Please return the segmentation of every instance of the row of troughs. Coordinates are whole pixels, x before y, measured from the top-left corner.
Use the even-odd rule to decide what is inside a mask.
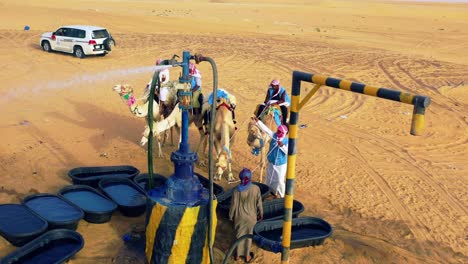
[[[66,186],[59,190],[57,194],[46,193],[29,195],[22,200],[20,204],[0,204],[0,234],[13,245],[21,248],[2,258],[1,264],[30,263],[39,264],[62,263],[70,259],[83,248],[85,240],[76,230],[81,219],[91,223],[97,224],[109,222],[113,214],[118,209],[122,215],[129,217],[136,217],[144,214],[148,207],[147,195],[149,176],[130,165],[121,166],[83,167],[75,168],[69,171],[68,176],[73,180],[73,185]],[[284,199],[279,199],[263,202],[264,214],[264,220],[256,225],[258,236],[256,243],[268,250],[274,251],[280,241],[281,231],[281,221],[284,211]],[[220,185],[214,184],[214,193],[218,201],[217,212],[218,216],[227,219],[233,189],[226,191]],[[153,177],[153,188],[166,184],[167,178],[156,173]],[[298,201],[294,200],[293,212],[294,218],[304,211],[303,205]],[[264,199],[269,193],[269,187],[263,183],[254,182],[260,189]],[[316,218],[301,218],[301,224],[317,224],[320,219]],[[209,180],[201,175],[196,173],[199,180],[205,188],[209,185]],[[331,232],[331,228],[326,226],[320,236],[328,236]],[[302,244],[307,237],[298,238],[295,240]],[[315,245],[321,241],[314,241]]]

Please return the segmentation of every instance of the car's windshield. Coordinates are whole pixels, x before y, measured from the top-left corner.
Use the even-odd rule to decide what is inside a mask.
[[[93,39],[108,38],[109,36],[109,34],[106,29],[101,29],[103,30],[96,30],[92,32],[92,37]]]

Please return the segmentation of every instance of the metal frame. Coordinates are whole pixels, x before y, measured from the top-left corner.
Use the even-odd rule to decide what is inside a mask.
[[[285,211],[283,225],[281,263],[289,263],[289,259],[291,239],[292,216],[292,212],[296,162],[296,151],[297,133],[299,117],[299,112],[322,85],[349,91],[373,96],[404,103],[414,105],[410,134],[415,135],[421,135],[424,127],[424,121],[425,109],[430,105],[430,98],[426,96],[412,94],[385,88],[381,88],[370,86],[363,84],[334,78],[326,76],[296,71],[294,70],[292,80],[292,90],[290,114],[289,125],[289,139],[285,198]],[[306,95],[302,101],[300,99],[300,86],[302,81],[308,82],[316,84],[314,88]]]

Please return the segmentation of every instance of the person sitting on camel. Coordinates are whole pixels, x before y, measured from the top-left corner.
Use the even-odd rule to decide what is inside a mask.
[[[267,106],[272,106],[277,105],[280,107],[282,115],[282,124],[286,125],[288,116],[288,108],[290,105],[290,98],[285,89],[285,88],[280,85],[280,81],[276,79],[273,79],[270,84],[267,91],[266,97],[263,104],[259,106],[256,116],[259,118],[262,113]]]
[[[192,95],[193,100],[192,101],[193,111],[194,115],[201,114],[201,110],[203,103],[202,85],[202,81],[201,79],[202,77],[200,72],[193,63],[189,63],[189,74],[191,83]]]
[[[169,115],[170,111],[169,107],[167,105],[168,101],[167,101],[169,90],[168,86],[169,84],[170,77],[168,68],[165,69],[160,71],[159,76],[160,83],[160,87],[156,87],[154,94],[154,100],[158,103],[160,107],[159,106],[160,115],[166,117]],[[148,97],[152,83],[152,78],[146,86],[144,96]],[[156,66],[160,66],[163,60],[160,57],[156,62]]]

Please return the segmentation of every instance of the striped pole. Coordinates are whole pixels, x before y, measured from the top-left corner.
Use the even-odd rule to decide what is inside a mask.
[[[297,133],[299,114],[300,109],[304,106],[322,85],[349,91],[378,97],[408,104],[414,105],[411,129],[410,133],[413,135],[421,135],[424,127],[424,119],[425,109],[430,105],[430,98],[426,96],[416,95],[386,88],[381,88],[370,86],[364,84],[308,73],[293,71],[289,127],[289,139],[286,183],[285,202],[284,206],[285,210],[284,217],[282,235],[282,245],[281,264],[289,263],[290,248],[291,240],[292,214],[294,186],[296,162],[296,151]],[[301,102],[300,99],[300,90],[301,80],[317,84],[305,97]]]
[[[335,88],[368,95],[404,103],[413,105],[414,107],[411,128],[410,133],[417,136],[422,134],[424,126],[424,118],[425,110],[431,102],[430,97],[408,93],[391,89],[371,86],[365,84],[343,80],[325,76],[295,71],[293,74],[293,78],[304,81],[327,86]]]

